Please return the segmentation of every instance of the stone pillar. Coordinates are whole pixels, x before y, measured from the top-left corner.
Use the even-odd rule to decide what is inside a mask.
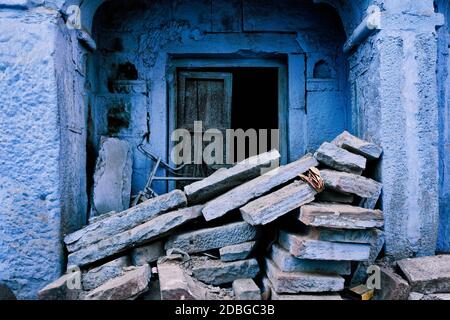
[[[439,164],[438,97],[436,69],[437,65],[437,37],[435,27],[443,23],[443,16],[434,13],[433,0],[414,1],[398,0],[385,0],[381,23],[382,28],[373,40],[378,68],[378,83],[370,84],[378,87],[378,100],[373,103],[378,106],[379,120],[378,138],[384,150],[381,167],[379,172],[383,185],[382,206],[385,214],[386,246],[386,254],[396,257],[431,255],[435,253],[439,215]]]
[[[59,171],[60,167],[60,130],[57,88],[55,70],[55,61],[58,12],[53,10],[37,8],[27,8],[27,1],[5,0],[0,3],[0,167],[0,282],[6,283],[16,294],[19,298],[36,298],[36,292],[61,274],[63,259],[61,243],[61,203]]]

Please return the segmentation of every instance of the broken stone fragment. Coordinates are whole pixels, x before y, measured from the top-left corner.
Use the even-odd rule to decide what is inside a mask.
[[[370,251],[370,246],[365,244],[344,243],[332,242],[318,240],[311,234],[302,235],[293,233],[289,233],[285,231],[280,231],[279,238],[279,244],[294,256],[301,259],[322,260],[351,261],[364,261],[369,259]]]
[[[250,158],[238,163],[229,169],[219,170],[201,181],[196,182],[184,187],[184,190],[188,199],[189,203],[193,204],[205,202],[249,180],[261,175],[262,170],[268,167],[280,159],[280,155],[277,150],[273,150]]]
[[[253,280],[254,279],[250,279],[246,278],[248,279],[237,279],[233,281],[232,286],[232,287],[234,291],[236,300],[261,300],[261,293],[259,288]]]
[[[134,266],[138,266],[150,263],[157,261],[160,257],[165,255],[164,245],[163,241],[158,241],[153,243],[143,246],[135,248],[131,251],[131,261]]]
[[[129,265],[129,258],[125,256],[116,259],[100,266],[89,270],[82,274],[82,282],[84,290],[90,290],[94,289],[98,287],[107,281],[113,278],[123,275],[123,268],[130,266]]]
[[[362,174],[366,167],[366,158],[363,157],[350,152],[335,145],[327,142],[324,142],[319,148],[314,155],[317,160],[321,163],[329,167],[340,171],[357,174],[358,175]]]
[[[411,287],[411,291],[423,293],[450,293],[450,255],[439,255],[435,256],[415,258],[401,260],[396,263],[407,279]]]
[[[220,259],[225,262],[248,259],[247,258],[250,256],[254,249],[256,245],[256,241],[249,241],[251,242],[246,242],[238,244],[227,246],[219,249],[220,256]]]
[[[249,203],[240,209],[240,211],[244,220],[253,225],[264,225],[269,223],[303,205],[314,201],[314,198],[317,193],[311,186],[301,181],[295,181],[287,186],[276,191],[270,194],[257,199]]]
[[[363,156],[369,160],[375,160],[380,158],[382,151],[381,147],[373,143],[362,140],[352,135],[346,131],[343,132],[331,142],[337,146],[347,150],[353,153]]]
[[[192,273],[195,278],[205,283],[213,285],[219,285],[233,282],[234,280],[244,278],[254,278],[259,273],[260,269],[256,259],[243,260],[230,262],[225,262],[218,260],[214,260],[194,258],[193,261]]]
[[[175,190],[167,194],[162,195],[146,201],[128,210],[112,214],[108,217],[100,220],[66,236],[64,241],[69,252],[73,252],[111,236],[117,235],[121,232],[131,229],[165,212],[186,206],[187,200],[183,192],[179,190]]]
[[[323,273],[343,275],[349,275],[351,272],[351,261],[334,261],[330,260],[326,261],[322,260],[313,260],[301,259],[297,258],[292,255],[285,249],[276,243],[272,245],[270,257],[280,270],[284,272],[302,272]]]
[[[53,282],[49,284],[38,292],[38,300],[78,300],[82,292],[81,277],[81,272],[79,271],[68,273],[62,276]]]
[[[320,193],[316,196],[317,201],[328,202],[337,203],[352,204],[354,201],[354,196],[350,194],[345,194],[330,190],[326,189]]]
[[[163,236],[168,235],[170,231],[200,217],[201,215],[201,205],[195,207],[185,208],[160,215],[138,226],[115,235],[101,240],[95,243],[70,254],[68,257],[69,264],[74,265],[83,266],[113,255],[117,254],[125,250],[157,239]]]
[[[100,148],[94,175],[94,181],[92,199],[92,205],[91,216],[96,216],[113,211],[119,212],[128,209],[130,204],[132,167],[132,152],[128,142],[115,138],[101,137]]]
[[[300,208],[300,212],[298,218],[301,222],[309,226],[342,229],[361,229],[378,228],[384,226],[384,220],[382,212],[379,210],[374,210],[348,205],[340,204],[318,203],[311,203]]]
[[[410,293],[410,287],[407,281],[405,280],[392,269],[385,267],[380,268],[381,274],[380,273],[381,278],[380,289],[376,291],[375,300],[408,300]]]
[[[382,190],[382,184],[371,179],[354,174],[325,169],[320,171],[321,176],[323,179],[326,187],[342,193],[353,194],[363,198],[362,207],[370,209],[374,209]]]
[[[193,253],[204,252],[209,250],[216,249],[253,240],[257,237],[257,229],[246,222],[236,222],[221,226],[197,230],[184,233],[170,237],[166,243],[165,248],[167,250],[172,248],[176,248],[188,253]]]
[[[205,207],[202,211],[205,218],[208,221],[224,216],[227,213],[243,206],[252,200],[257,198],[282,185],[294,179],[300,174],[305,172],[311,167],[317,166],[319,162],[311,155],[309,154],[296,161],[268,172],[256,178],[238,186],[222,195],[221,195],[207,203]]]
[[[279,269],[272,260],[266,258],[266,266],[267,276],[273,287],[273,292],[280,293],[289,293],[312,292],[336,292],[344,289],[344,278],[338,275],[323,274],[317,273],[295,272],[284,272]]]
[[[129,300],[137,298],[141,294],[148,290],[148,285],[151,276],[150,267],[147,265],[142,266],[126,272],[121,276],[112,279],[88,293],[84,298],[86,300]]]

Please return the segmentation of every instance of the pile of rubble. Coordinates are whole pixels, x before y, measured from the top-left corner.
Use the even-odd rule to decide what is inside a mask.
[[[375,207],[381,192],[382,185],[367,176],[368,169],[381,155],[381,149],[375,144],[363,141],[345,132],[330,143],[324,143],[314,155],[309,154],[289,164],[269,170],[281,156],[274,150],[243,161],[228,169],[221,169],[208,177],[178,190],[150,199],[124,211],[102,214],[93,218],[87,226],[65,237],[64,241],[68,254],[68,273],[38,292],[41,299],[222,299],[341,299],[340,293],[347,285],[363,283],[368,265],[372,265],[383,247],[383,213]]]

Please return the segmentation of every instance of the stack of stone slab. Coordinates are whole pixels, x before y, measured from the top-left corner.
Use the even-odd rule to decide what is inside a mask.
[[[68,269],[72,271],[40,291],[40,299],[133,299],[143,296],[149,289],[149,281],[159,281],[161,299],[261,299],[261,293],[254,279],[267,274],[266,284],[273,289],[272,297],[280,299],[295,296],[302,299],[297,293],[336,292],[343,289],[344,277],[350,274],[350,261],[368,262],[380,252],[373,249],[381,233],[378,229],[383,225],[382,213],[374,208],[381,191],[381,185],[373,180],[362,176],[367,162],[379,158],[381,150],[373,144],[363,141],[345,132],[333,142],[322,145],[315,155],[309,154],[287,165],[277,166],[281,155],[275,150],[247,159],[228,169],[219,170],[203,180],[146,201],[123,211],[114,211],[97,216],[85,227],[64,237],[64,243],[68,253]],[[319,167],[327,189],[322,193],[299,179],[299,175],[307,172],[312,167]],[[279,223],[292,218],[302,226],[302,230],[278,229]],[[265,250],[260,249],[270,242],[269,235],[278,232],[278,243],[272,245],[270,255],[264,260]]]
[[[302,300],[307,299],[340,299],[340,295],[336,294],[344,289],[345,277],[350,276],[352,272],[352,264],[359,263],[353,276],[352,283],[362,282],[366,274],[367,267],[374,262],[381,250],[384,242],[381,229],[384,224],[383,213],[379,210],[374,209],[381,192],[381,184],[369,178],[363,176],[368,161],[374,161],[380,157],[382,150],[375,145],[361,140],[345,132],[330,143],[324,143],[314,155],[320,164],[320,171],[325,184],[326,190],[317,196],[318,200],[310,203],[301,205],[296,213],[291,216],[289,222],[279,230],[278,241],[273,244],[270,252],[265,261],[266,278],[264,283],[272,291],[272,299]]]

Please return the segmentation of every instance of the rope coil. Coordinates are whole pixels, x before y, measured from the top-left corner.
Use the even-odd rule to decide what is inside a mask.
[[[320,174],[320,172],[317,168],[313,167],[311,167],[308,171],[306,175],[302,174],[299,175],[300,179],[306,183],[307,183],[319,193],[323,191],[325,187],[324,181]]]

